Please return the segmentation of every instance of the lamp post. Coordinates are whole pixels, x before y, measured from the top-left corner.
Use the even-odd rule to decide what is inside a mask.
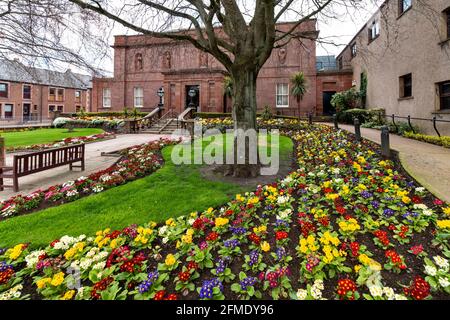
[[[160,100],[158,106],[161,109],[165,108],[164,107],[163,99],[165,92],[163,87],[160,87],[157,92],[158,97],[159,95]]]
[[[192,88],[191,88],[188,93],[188,94],[190,98],[190,102],[188,106],[190,108],[196,107],[195,106],[193,102],[193,99],[196,95],[197,94],[195,90]]]

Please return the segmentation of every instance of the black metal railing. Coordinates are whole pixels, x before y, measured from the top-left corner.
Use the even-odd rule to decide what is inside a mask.
[[[410,115],[406,116],[401,116],[393,114],[389,115],[385,115],[386,118],[390,118],[396,130],[398,131],[398,124],[396,123],[396,119],[402,119],[407,120],[408,125],[414,134],[416,131],[412,124],[411,120],[432,122],[433,126],[434,129],[439,137],[441,137],[441,135],[437,127],[437,123],[439,122],[446,123],[450,123],[450,120],[441,119],[437,119],[436,115],[432,119],[428,118],[412,117]]]

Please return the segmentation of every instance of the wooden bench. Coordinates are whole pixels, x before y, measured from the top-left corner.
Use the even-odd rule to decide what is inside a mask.
[[[80,168],[83,172],[85,169],[85,144],[84,144],[70,146],[52,149],[19,155],[15,155],[13,159],[13,167],[4,166],[0,167],[0,191],[3,191],[5,187],[13,188],[14,192],[18,192],[19,190],[18,178],[69,164],[69,169]],[[4,178],[13,180],[12,185],[4,185]],[[73,165],[77,162],[81,162],[81,165]]]

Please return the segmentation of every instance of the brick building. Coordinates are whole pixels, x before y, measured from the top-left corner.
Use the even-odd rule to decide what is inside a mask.
[[[53,118],[54,111],[73,113],[83,109],[87,111],[91,110],[91,100],[90,96],[92,86],[91,77],[84,75],[74,73],[69,70],[65,72],[59,72],[36,68],[28,67],[16,60],[14,61],[0,60],[0,125],[10,125],[35,122],[45,122]]]
[[[213,57],[200,51],[187,42],[175,42],[171,40],[154,38],[149,36],[138,35],[134,36],[116,36],[114,46],[114,78],[93,78],[92,109],[99,112],[137,108],[143,111],[151,111],[159,104],[158,89],[163,87],[165,92],[164,101],[165,108],[180,114],[191,101],[201,112],[231,112],[231,101],[224,97],[223,80],[227,73],[222,65]],[[274,49],[271,56],[261,70],[257,82],[258,109],[262,110],[266,105],[272,107],[274,113],[293,116],[304,115],[311,112],[320,115],[329,108],[328,93],[349,89],[351,85],[351,74],[347,72],[329,71],[329,66],[323,71],[318,72],[316,62],[316,40],[312,39],[292,40],[285,47]],[[308,89],[299,106],[296,99],[290,93],[290,79],[293,74],[300,71],[304,72],[308,82]],[[317,37],[316,20],[309,20],[299,26],[299,30],[309,32]],[[287,31],[292,27],[293,23],[279,23],[276,28]],[[188,93],[192,89],[197,93],[192,100]],[[323,107],[323,100],[328,107]]]
[[[347,70],[353,73],[353,83],[360,87],[362,74],[366,73],[368,82],[366,108],[383,108],[389,116],[393,114],[404,117],[423,118],[430,119],[434,117],[445,120],[450,120],[450,0],[431,0],[427,1],[405,0],[386,0],[337,58],[339,69],[343,71]],[[413,120],[413,124],[418,125],[425,133],[435,134],[431,121]],[[438,123],[441,133],[450,135],[450,125],[446,123]]]

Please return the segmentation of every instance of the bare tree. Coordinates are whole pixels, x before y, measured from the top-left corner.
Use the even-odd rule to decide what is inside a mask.
[[[105,34],[100,31],[104,29],[96,27],[105,23],[106,19],[94,13],[81,9],[76,5],[64,0],[0,0],[0,59],[9,59],[20,58],[26,65],[41,65],[59,68],[70,65],[95,72],[102,71],[97,68],[97,63],[103,59],[108,52],[103,49],[108,45]]]

